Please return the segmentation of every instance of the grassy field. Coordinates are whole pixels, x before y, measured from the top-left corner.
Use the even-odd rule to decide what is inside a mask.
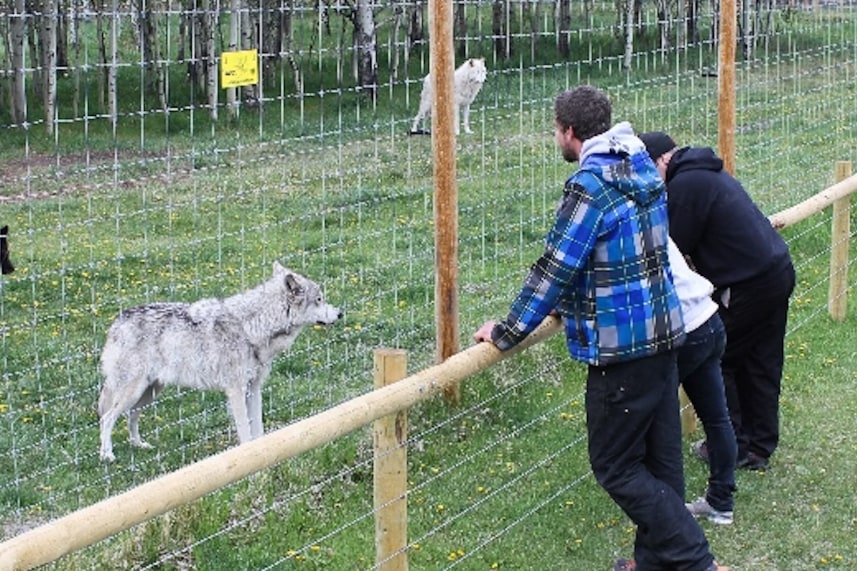
[[[348,98],[335,99],[308,119],[319,135],[262,138],[251,128],[210,137],[152,137],[87,154],[85,137],[72,138],[70,152],[25,154],[20,147],[4,146],[2,224],[10,223],[17,273],[4,277],[0,301],[2,379],[0,401],[0,510],[5,536],[110,496],[235,444],[222,396],[169,389],[144,416],[141,428],[156,450],[136,451],[126,443],[124,422],[116,426],[116,465],[97,461],[97,361],[106,328],[119,309],[144,302],[230,295],[263,280],[276,259],[324,283],[328,299],[346,311],[343,325],[304,333],[289,356],[278,361],[265,392],[265,419],[268,432],[371,389],[373,347],[394,346],[409,350],[411,372],[434,361],[434,275],[431,140],[404,135],[410,119],[398,93],[395,106],[369,112]],[[555,338],[466,381],[460,409],[434,399],[409,411],[409,528],[411,569],[599,570],[632,550],[633,528],[588,472],[582,400],[584,368],[569,361],[560,338]],[[541,241],[569,167],[561,162],[551,134],[551,98],[563,87],[588,80],[611,91],[618,119],[630,119],[638,129],[667,128],[677,140],[715,145],[717,84],[699,74],[702,55],[688,54],[626,76],[614,67],[568,63],[520,70],[492,70],[471,119],[477,134],[457,141],[461,346],[484,319],[503,315]],[[832,323],[825,313],[830,219],[822,215],[785,231],[798,268],[798,288],[793,298],[782,403],[783,441],[767,473],[739,472],[735,526],[719,529],[703,523],[716,556],[735,571],[853,569],[857,560],[857,506],[851,488],[857,404],[853,309],[844,323]],[[52,569],[368,569],[374,563],[371,433],[361,430],[62,560]],[[791,205],[831,184],[832,161],[852,158],[857,147],[853,49],[829,47],[854,40],[852,23],[807,39],[795,19],[792,56],[777,51],[740,67],[738,174],[768,214]],[[704,467],[688,455],[686,470],[689,500],[704,489]]]

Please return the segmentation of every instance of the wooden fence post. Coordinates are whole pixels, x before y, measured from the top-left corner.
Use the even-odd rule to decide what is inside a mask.
[[[828,310],[831,317],[837,321],[842,321],[846,318],[850,233],[850,196],[845,196],[833,202],[833,212],[831,238],[831,252],[829,281]],[[842,181],[850,177],[852,173],[852,163],[848,161],[838,161],[835,166],[835,174],[836,182]]]
[[[407,408],[396,413],[380,418],[374,422],[374,494],[376,565],[382,571],[408,571],[407,549],[407,503],[406,499],[407,483]],[[374,351],[374,376],[375,388],[381,388],[405,378],[407,366],[407,352],[400,349],[379,348]]]
[[[694,407],[690,403],[689,399],[686,394],[683,387],[679,386],[679,395],[681,414],[682,433],[686,435],[694,433],[697,428],[697,419]]]

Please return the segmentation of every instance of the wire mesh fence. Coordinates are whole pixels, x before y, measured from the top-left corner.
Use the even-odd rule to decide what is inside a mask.
[[[9,2],[0,7],[4,69],[0,78],[0,224],[8,226],[14,273],[0,277],[0,358],[4,366],[0,388],[0,498],[6,535],[99,500],[232,445],[237,441],[221,394],[170,387],[142,414],[144,435],[154,450],[129,447],[122,422],[115,431],[117,463],[106,465],[98,460],[99,357],[108,326],[119,311],[146,302],[232,296],[265,280],[275,260],[322,283],[329,301],[345,310],[341,324],[306,331],[277,362],[263,393],[266,430],[293,422],[371,389],[372,348],[383,345],[406,348],[412,370],[431,364],[434,356],[434,265],[431,137],[409,134],[430,62],[425,2],[96,2]],[[485,318],[502,315],[540,245],[564,178],[570,171],[554,148],[552,98],[564,87],[593,82],[612,94],[615,120],[630,120],[638,130],[665,129],[681,144],[717,145],[717,3],[622,3],[465,0],[454,2],[456,62],[484,57],[488,76],[469,109],[472,132],[457,137],[462,345]],[[552,344],[476,379],[460,412],[436,404],[414,412],[411,445],[414,556],[418,568],[491,566],[497,545],[529,526],[550,525],[588,483],[575,365],[556,362],[563,348]],[[857,136],[854,79],[857,68],[857,17],[850,2],[743,6],[739,18],[737,174],[767,214],[787,207],[832,184],[833,161],[853,158]],[[238,543],[248,568],[287,568],[294,563],[335,569],[348,556],[357,568],[372,568],[371,500],[365,495],[372,450],[362,432],[178,512],[75,556],[69,567],[204,568]],[[826,217],[789,232],[800,275],[791,334],[823,313]],[[235,50],[257,50],[258,84],[222,90],[220,57]],[[289,532],[269,530],[272,519],[284,520]],[[488,520],[499,522],[483,529],[468,522]]]

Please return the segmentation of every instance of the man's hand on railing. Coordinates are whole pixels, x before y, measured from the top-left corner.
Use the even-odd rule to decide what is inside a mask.
[[[492,320],[489,320],[484,323],[474,334],[473,338],[476,343],[485,342],[492,342],[491,334],[496,322]]]

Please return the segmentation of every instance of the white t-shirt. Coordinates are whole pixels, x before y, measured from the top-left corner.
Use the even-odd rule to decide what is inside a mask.
[[[670,238],[668,242],[668,253],[675,289],[680,302],[686,332],[690,333],[703,324],[718,311],[718,306],[711,297],[714,290],[712,283],[689,267],[682,253]]]

